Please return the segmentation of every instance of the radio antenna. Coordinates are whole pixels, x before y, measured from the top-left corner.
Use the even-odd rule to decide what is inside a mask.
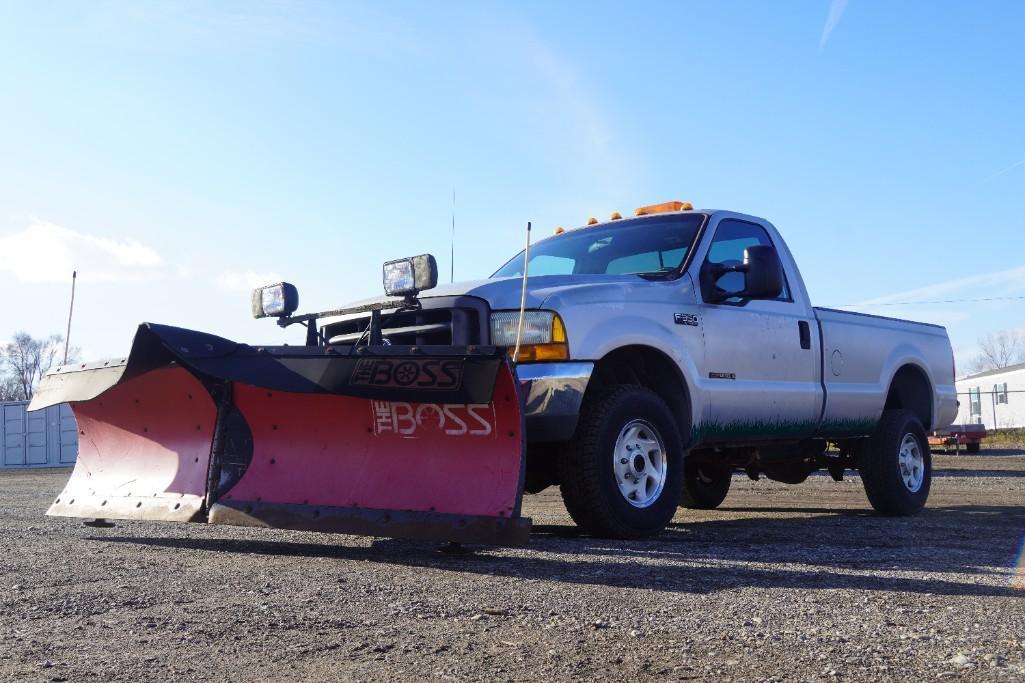
[[[455,227],[455,209],[456,199],[455,188],[453,188],[452,195],[452,208],[451,231],[450,256],[450,282],[454,282],[454,249]]]
[[[513,363],[517,363],[521,344],[521,339],[525,310],[528,279],[528,270],[529,254],[531,231],[531,222],[528,221],[526,231],[526,244],[524,252],[524,263],[522,283],[520,307],[515,346],[513,356]]]

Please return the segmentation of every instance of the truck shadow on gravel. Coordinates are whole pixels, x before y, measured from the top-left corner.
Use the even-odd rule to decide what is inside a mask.
[[[1019,507],[961,507],[932,508],[915,518],[885,519],[869,513],[815,508],[724,508],[723,513],[754,513],[748,518],[698,521],[672,525],[660,538],[643,541],[615,541],[579,536],[571,526],[537,525],[527,550],[493,552],[486,550],[455,555],[440,553],[434,544],[392,539],[375,540],[370,547],[288,541],[223,538],[189,538],[92,536],[89,540],[218,553],[280,557],[311,557],[374,563],[553,582],[629,588],[641,587],[668,592],[706,593],[743,588],[841,589],[947,595],[1025,597],[1025,593],[1009,588],[1010,573],[993,567],[1012,567],[1025,524],[1025,511]],[[767,518],[769,512],[812,516]],[[917,573],[946,574],[945,578],[910,576]]]
[[[1005,477],[1016,478],[1025,477],[1025,470],[998,470],[990,469],[986,470],[964,469],[942,468],[937,468],[932,471],[933,478],[952,477],[985,478],[992,478]]]

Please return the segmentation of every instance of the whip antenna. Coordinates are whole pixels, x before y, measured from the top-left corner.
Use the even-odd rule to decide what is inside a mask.
[[[455,209],[456,197],[455,190],[453,187],[452,196],[452,208],[451,231],[450,256],[450,282],[454,282],[454,249],[455,227]]]
[[[528,221],[526,232],[526,243],[524,253],[524,263],[522,283],[521,299],[515,346],[513,356],[513,363],[517,363],[520,347],[526,300],[527,288],[528,268],[531,228],[531,222]]]

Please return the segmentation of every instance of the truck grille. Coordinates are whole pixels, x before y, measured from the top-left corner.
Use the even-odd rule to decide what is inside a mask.
[[[470,297],[440,297],[436,299],[424,299],[420,310],[395,313],[382,312],[382,337],[394,345],[455,345],[460,346],[486,343],[489,314],[487,304],[481,300]],[[356,342],[368,328],[370,316],[368,315],[324,325],[324,333],[330,344],[351,344]],[[446,306],[439,299],[455,300],[453,306]]]

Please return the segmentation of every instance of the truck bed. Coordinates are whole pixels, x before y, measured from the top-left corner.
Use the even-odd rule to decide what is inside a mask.
[[[952,352],[945,328],[937,325],[881,316],[816,307],[814,311],[819,323],[822,339],[822,377],[826,395],[822,422],[879,418],[890,383],[899,369],[909,365],[922,373],[933,388],[931,418],[928,429],[949,424],[955,418],[957,408]]]

